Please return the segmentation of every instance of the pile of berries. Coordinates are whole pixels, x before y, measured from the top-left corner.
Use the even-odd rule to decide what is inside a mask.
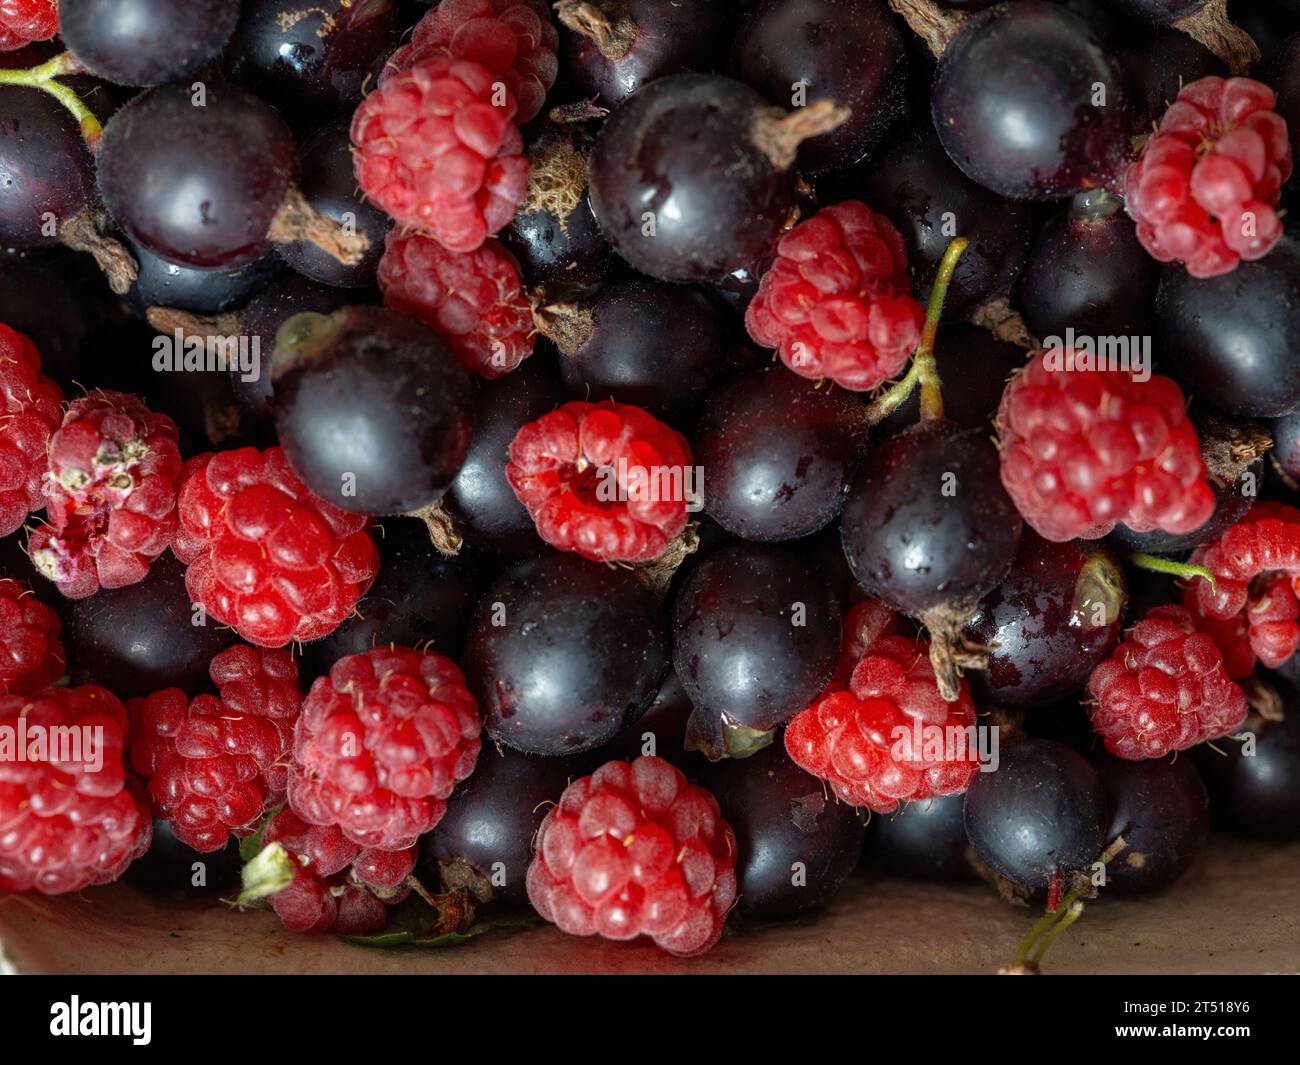
[[[122,6],[160,32],[148,40],[75,0],[0,0],[0,210],[0,890],[68,893],[117,880],[140,857],[180,883],[195,863],[239,854],[242,883],[220,885],[240,909],[269,908],[290,931],[444,945],[485,931],[479,914],[528,905],[550,934],[632,941],[690,959],[765,919],[829,905],[864,860],[903,875],[983,876],[1007,896],[1078,900],[1099,861],[1121,894],[1169,887],[1204,851],[1209,812],[1246,835],[1300,838],[1300,235],[1286,224],[1299,200],[1292,145],[1300,124],[1300,10],[1268,16],[1297,36],[1262,63],[1216,5],[1122,2],[484,0],[308,6],[136,0]],[[916,75],[915,30],[939,57],[932,82]]]

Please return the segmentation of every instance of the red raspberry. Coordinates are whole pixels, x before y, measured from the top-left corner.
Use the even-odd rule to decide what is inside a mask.
[[[124,751],[128,728],[126,711],[119,700],[105,689],[90,685],[76,688],[48,688],[32,696],[10,695],[0,697],[0,745],[14,744],[0,761],[0,889],[58,894],[112,881],[148,849],[152,835],[152,822],[147,804],[134,781],[127,778]]]
[[[534,329],[531,310],[515,260],[499,242],[490,239],[474,251],[463,254],[449,251],[437,241],[423,235],[391,230],[386,247],[377,272],[387,307],[414,316],[446,339],[464,367],[490,380],[516,369],[534,350]]]
[[[559,36],[545,0],[443,0],[416,25],[410,43],[393,52],[378,83],[382,86],[393,76],[432,56],[445,56],[479,63],[505,84],[518,103],[517,121],[522,125],[538,115],[558,73]]]
[[[1207,568],[1216,577],[1213,588],[1207,580],[1195,580],[1184,590],[1185,605],[1190,609],[1199,628],[1213,636],[1230,664],[1230,676],[1245,677],[1253,670],[1256,658],[1269,668],[1278,668],[1300,645],[1300,519],[1300,510],[1280,503],[1263,501],[1255,503],[1244,519],[1224,532],[1218,539],[1195,550],[1188,562]]]
[[[959,736],[955,729],[972,730],[977,718],[967,682],[961,681],[956,702],[946,702],[938,692],[927,643],[898,636],[883,636],[870,645],[852,673],[848,690],[828,694],[792,719],[784,736],[789,757],[810,773],[828,782],[840,800],[883,813],[894,812],[902,802],[964,792],[979,767],[970,731]],[[927,727],[942,727],[943,733],[927,733]]]
[[[346,839],[336,826],[311,826],[287,809],[276,814],[266,825],[262,838],[264,850],[252,864],[262,862],[254,872],[272,879],[261,888],[278,888],[265,895],[285,926],[295,932],[334,932],[346,935],[372,934],[387,922],[388,907],[404,900],[411,890],[406,884],[414,868],[416,857],[414,847],[399,851],[366,850]],[[260,894],[255,883],[253,895]]]
[[[914,297],[902,238],[890,222],[859,201],[847,201],[823,209],[788,232],[777,245],[777,255],[746,312],[745,321],[750,337],[763,347],[776,348],[785,366],[810,379],[828,378],[848,390],[871,390],[899,372],[920,341],[925,314]]]
[[[370,93],[354,114],[351,133],[356,149],[354,164],[357,179],[367,197],[387,212],[399,225],[428,232],[453,252],[471,252],[508,223],[526,196],[528,165],[515,121],[516,102],[507,90],[497,102],[493,73],[479,64],[441,56],[422,60]]]
[[[25,335],[0,323],[0,536],[7,536],[21,527],[30,512],[45,505],[42,487],[47,468],[46,459],[50,436],[59,425],[62,415],[63,394],[57,385],[40,372],[41,364],[37,349]]]
[[[24,47],[30,42],[47,40],[54,36],[58,29],[58,11],[57,0],[0,0],[0,51],[9,51]]]
[[[1069,349],[1053,349],[1037,354],[1005,390],[998,415],[1002,442],[1000,478],[1024,520],[1047,540],[1096,539],[1108,534],[1119,521],[1138,533],[1158,529],[1178,534],[1194,531],[1208,520],[1215,505],[1195,428],[1186,415],[1183,393],[1171,379],[1156,374],[1141,382],[1121,370],[1084,368]]]
[[[706,790],[688,782],[682,772],[661,758],[645,755],[632,762],[609,761],[590,776],[574,780],[541,822],[526,882],[529,900],[540,915],[568,934],[629,940],[645,934],[669,954],[689,956],[705,952],[719,940],[725,918],[736,897],[736,841],[732,828],[722,819],[716,799]]]
[[[857,603],[844,615],[841,626],[842,636],[842,646],[840,656],[834,675],[823,691],[823,696],[833,692],[847,690],[854,670],[870,646],[882,637],[895,634],[898,628],[898,615],[877,600],[866,599]]]
[[[329,635],[349,615],[378,572],[378,552],[367,533],[367,517],[343,511],[312,495],[290,467],[279,447],[261,451],[249,447],[188,459],[181,471],[178,506],[179,521],[172,549],[187,564],[186,583],[191,599],[218,621],[234,628],[246,641],[270,648]]]
[[[512,441],[506,473],[509,483],[532,517],[541,538],[556,548],[575,552],[593,561],[645,562],[659,557],[687,525],[687,471],[693,460],[685,438],[640,408],[610,400],[599,403],[570,402],[520,429]]]
[[[0,656],[0,694],[29,694],[52,685],[64,675],[66,662],[65,651],[60,639],[61,625],[58,615],[35,597],[34,593],[25,583],[4,578],[0,583],[0,638],[3,642],[3,652]]]
[[[336,824],[347,838],[363,846],[395,851],[409,847],[442,818],[453,787],[471,774],[480,750],[480,718],[461,671],[451,660],[433,652],[385,647],[340,659],[326,677],[318,678],[305,700],[294,743],[294,762],[289,775],[289,803],[297,815],[312,825]]]
[[[1241,259],[1256,260],[1267,254],[1281,238],[1284,228],[1276,211],[1282,186],[1292,174],[1292,152],[1285,120],[1274,111],[1276,96],[1267,86],[1246,78],[1223,79],[1214,75],[1185,86],[1124,176],[1127,213],[1136,221],[1139,240],[1153,257],[1163,262],[1183,260],[1190,276],[1204,278],[1231,272]]]
[[[226,845],[232,834],[240,838],[253,832],[266,811],[284,801],[288,757],[300,702],[297,668],[288,652],[237,645],[214,656],[209,672],[221,696],[201,695],[189,702],[181,690],[173,688],[127,702],[133,728],[132,767],[146,779],[158,816],[169,821],[177,838],[199,852],[215,852]]]
[[[151,561],[165,550],[175,533],[176,482],[181,466],[177,428],[168,416],[150,411],[137,397],[113,391],[98,391],[73,401],[49,443],[48,474],[43,487],[50,524],[32,531],[28,552],[35,566],[69,598],[83,598],[103,588],[120,588],[144,579]]]
[[[1108,658],[1094,669],[1088,688],[1095,701],[1091,722],[1110,753],[1128,760],[1154,759],[1239,730],[1245,719],[1248,707],[1242,689],[1228,678],[1222,655],[1209,635],[1196,631],[1190,613],[1179,606],[1162,606],[1151,609]]]

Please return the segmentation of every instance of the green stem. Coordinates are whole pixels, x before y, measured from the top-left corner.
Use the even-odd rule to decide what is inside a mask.
[[[57,80],[58,76],[79,73],[84,69],[71,53],[65,52],[37,66],[26,69],[0,69],[0,86],[11,85],[35,88],[48,93],[60,102],[77,120],[83,139],[91,151],[96,150],[102,133],[102,125],[72,88]]]
[[[1075,901],[1066,909],[1064,916],[1043,936],[1039,946],[1031,960],[1036,965],[1040,965],[1044,956],[1054,941],[1071,925],[1080,917],[1084,909],[1084,904],[1080,901]]]
[[[1128,561],[1139,568],[1154,572],[1172,575],[1185,580],[1200,578],[1207,580],[1213,590],[1217,586],[1214,574],[1205,567],[1180,562],[1140,552],[1129,552],[1127,555]]]
[[[1080,889],[1076,889],[1066,895],[1054,910],[1048,911],[1036,921],[1019,945],[1014,960],[1014,965],[1020,965],[1027,961],[1034,946],[1042,936],[1050,931],[1066,910],[1073,906],[1080,896]]]
[[[935,340],[948,290],[959,261],[970,241],[958,236],[949,245],[943,257],[930,295],[923,332],[907,374],[868,406],[867,423],[874,426],[904,403],[920,384],[920,420],[937,420],[943,417],[941,384],[934,353]]]

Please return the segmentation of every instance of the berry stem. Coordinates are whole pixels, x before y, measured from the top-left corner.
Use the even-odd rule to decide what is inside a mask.
[[[1213,590],[1215,586],[1215,575],[1205,567],[1175,561],[1141,552],[1129,552],[1126,556],[1129,562],[1141,569],[1175,576],[1186,580],[1201,578],[1208,581]]]
[[[35,88],[54,96],[77,120],[84,141],[92,152],[97,150],[103,130],[98,118],[90,111],[72,88],[54,79],[60,76],[81,73],[84,69],[78,60],[69,52],[65,52],[43,63],[29,69],[0,69],[0,85],[12,85]]]
[[[638,32],[637,24],[628,16],[624,15],[614,20],[596,4],[579,0],[559,0],[554,6],[557,18],[569,30],[594,41],[602,56],[607,59],[616,60],[625,57],[630,50]]]
[[[945,10],[930,0],[889,0],[889,6],[908,23],[909,28],[924,40],[935,56],[941,56],[947,45],[961,28],[968,16],[963,12]]]
[[[1234,75],[1245,75],[1251,66],[1260,60],[1261,54],[1259,47],[1246,31],[1232,23],[1227,10],[1228,0],[1208,0],[1205,4],[1194,12],[1173,23],[1173,27],[1187,34],[1203,45],[1227,65]]]

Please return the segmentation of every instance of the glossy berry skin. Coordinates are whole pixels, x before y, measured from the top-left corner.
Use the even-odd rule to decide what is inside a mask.
[[[78,124],[54,97],[35,88],[7,85],[0,95],[0,172],[6,176],[0,184],[0,244],[22,247],[57,243],[60,228],[86,208],[95,193],[92,159],[79,133]]]
[[[710,281],[751,264],[776,241],[794,204],[794,178],[791,170],[776,165],[748,133],[765,101],[751,89],[730,79],[683,73],[658,79],[617,107],[602,127],[591,160],[591,206],[602,231],[622,257],[640,272],[665,281]],[[654,215],[655,236],[643,236],[647,211]],[[632,160],[650,160],[649,165],[633,165]]]
[[[868,453],[851,488],[841,521],[842,544],[854,576],[868,593],[894,609],[915,615],[946,604],[973,602],[1001,581],[1014,559],[1022,525],[1010,500],[994,480],[998,454],[982,429],[965,429],[946,421],[923,422],[878,444]]]
[[[1104,893],[1127,896],[1151,893],[1167,887],[1184,875],[1205,848],[1210,828],[1210,803],[1204,781],[1191,758],[1161,759],[1133,762],[1098,754],[1092,761],[1107,795],[1110,817],[1106,840],[1122,836],[1127,846],[1107,866]]]
[[[363,288],[374,284],[378,266],[392,222],[382,210],[360,195],[354,174],[348,124],[344,120],[324,125],[304,142],[300,150],[299,165],[302,176],[299,187],[309,203],[323,216],[342,225],[348,225],[368,239],[369,246],[358,263],[347,265],[309,241],[294,241],[278,245],[278,254],[295,271],[312,280],[346,288]]]
[[[35,344],[25,335],[0,322],[0,406],[4,419],[0,435],[0,524],[0,535],[9,535],[22,527],[29,513],[44,506],[43,484],[48,468],[46,457],[49,439],[61,424],[63,395],[58,386],[41,372],[41,358]]]
[[[475,428],[467,455],[441,502],[457,530],[471,546],[514,556],[540,551],[543,547],[530,514],[513,491],[506,474],[510,444],[521,428],[557,408],[564,400],[564,393],[553,369],[535,359],[527,361],[517,370],[495,381],[477,381]]]
[[[527,879],[528,898],[540,915],[570,935],[597,935],[616,940],[629,940],[645,934],[670,954],[687,957],[702,953],[718,942],[727,913],[736,897],[736,838],[713,796],[660,758],[644,757],[632,762],[607,762],[591,776],[574,781],[544,819]]]
[[[489,735],[495,740],[530,754],[569,755],[600,746],[639,718],[652,703],[668,664],[668,641],[661,612],[650,593],[629,573],[592,564],[573,555],[549,555],[518,563],[499,578],[483,596],[471,622],[465,665]]]
[[[467,375],[437,336],[414,319],[386,309],[347,306],[328,317],[309,315],[289,320],[279,331],[272,368],[276,428],[289,461],[310,489],[331,504],[356,513],[399,515],[434,502],[451,482],[467,452],[472,431],[473,392]],[[338,430],[343,421],[350,427],[345,434]]]
[[[1280,692],[1284,701],[1282,722],[1274,722],[1250,719],[1245,729],[1255,736],[1254,754],[1245,757],[1243,746],[1233,741],[1221,745],[1229,753],[1226,761],[1211,752],[1203,764],[1210,782],[1216,807],[1225,811],[1231,824],[1242,833],[1259,838],[1283,841],[1300,839],[1300,800],[1296,782],[1300,775],[1300,702],[1291,688],[1285,686]]]
[[[1161,270],[1141,246],[1131,220],[1124,214],[1120,200],[1103,192],[1091,192],[1075,197],[1038,231],[1020,277],[1016,304],[1032,334],[1040,339],[1065,338],[1070,327],[1079,335],[1129,337],[1150,336],[1155,295]]]
[[[1093,670],[1119,642],[1127,593],[1122,570],[1104,549],[1081,541],[1055,545],[1026,529],[1011,569],[997,587],[984,596],[963,630],[970,642],[990,648],[987,667],[967,674],[981,703],[1007,707],[1048,705],[1082,689]]]
[[[898,373],[919,342],[926,315],[913,296],[902,239],[889,221],[859,201],[849,200],[824,208],[786,233],[777,245],[775,258],[745,312],[745,327],[751,339],[761,346],[776,349],[783,363],[796,374],[815,380],[827,378],[849,390],[869,391]]]
[[[636,406],[610,401],[595,404],[572,401],[520,429],[511,443],[506,478],[536,524],[539,536],[552,546],[598,562],[648,563],[662,556],[686,527],[692,484],[686,477],[693,464],[686,438]]]
[[[208,667],[213,656],[238,640],[236,633],[213,619],[196,615],[185,586],[185,566],[168,552],[154,562],[143,580],[124,589],[102,590],[90,598],[62,603],[63,636],[72,665],[74,681],[101,683],[122,697],[143,696],[167,687],[178,687],[192,696],[209,689]]]
[[[984,304],[1008,292],[1027,253],[1032,233],[1030,205],[1003,200],[965,175],[951,161],[932,132],[898,138],[844,175],[833,186],[861,198],[886,216],[902,235],[918,300],[927,300],[942,258],[954,234],[960,234],[971,242],[957,265],[944,305],[945,322],[969,317]]]
[[[1146,33],[1124,34],[1111,45],[1115,57],[1123,68],[1126,76],[1127,98],[1133,135],[1146,137],[1160,120],[1183,86],[1209,76],[1227,77],[1227,65],[1204,45],[1186,33],[1173,29],[1156,29]]]
[[[784,919],[822,909],[835,897],[859,862],[864,836],[864,818],[850,806],[827,797],[820,782],[793,763],[781,748],[775,746],[744,759],[728,759],[708,767],[702,781],[718,801],[723,817],[735,831],[738,850],[736,873],[740,913],[751,919]]]
[[[675,426],[685,424],[699,409],[722,367],[730,339],[730,323],[718,302],[703,290],[640,279],[603,285],[589,301],[578,301],[579,315],[573,319],[573,328],[552,335],[562,356],[559,362],[563,382],[574,399],[612,399],[640,407]]]
[[[476,704],[458,667],[451,660],[432,652],[400,647],[383,647],[338,660],[327,677],[318,678],[305,698],[296,731],[287,788],[292,811],[311,825],[335,825],[357,845],[392,851],[408,849],[440,820],[454,786],[469,776],[479,756],[481,726]]]
[[[172,552],[187,564],[186,586],[194,603],[201,604],[209,617],[234,628],[246,641],[269,648],[325,636],[339,626],[374,579],[379,560],[364,517],[343,511],[312,495],[293,472],[281,450],[245,448],[187,459],[181,473],[178,502],[179,522]]]
[[[968,846],[963,817],[964,795],[959,794],[933,798],[910,805],[891,816],[872,819],[868,846],[868,860],[873,866],[879,864],[889,873],[911,879],[940,880],[958,880],[973,877],[973,872],[966,856]]]
[[[239,0],[59,0],[59,32],[64,44],[92,74],[118,84],[132,86],[151,86],[173,81],[196,71],[220,54],[233,33],[241,10]]]
[[[597,97],[603,105],[611,107],[641,90],[649,82],[681,71],[711,71],[720,61],[715,42],[728,39],[732,31],[726,5],[704,0],[688,0],[668,5],[652,0],[600,0],[595,4],[612,28],[612,39],[606,40],[566,28],[564,54],[567,78],[582,96]],[[585,5],[570,3],[555,4],[562,24],[571,27],[566,9]]]
[[[884,3],[874,0],[764,0],[749,11],[732,45],[730,74],[754,88],[777,106],[789,106],[794,85],[804,82],[809,99],[830,98],[853,109],[851,117],[836,130],[801,147],[798,160],[801,173],[808,175],[852,164],[869,152],[902,113],[906,61],[902,33]]]
[[[1228,413],[1248,417],[1278,417],[1300,407],[1300,367],[1290,355],[1300,346],[1300,238],[1287,234],[1263,260],[1241,263],[1230,275],[1198,280],[1177,266],[1164,269],[1156,301],[1156,339],[1167,367],[1187,389]]]
[[[230,267],[255,260],[266,250],[269,230],[296,174],[296,155],[290,129],[270,106],[236,86],[207,85],[205,107],[194,107],[188,85],[176,84],[142,93],[117,112],[105,128],[97,162],[98,186],[106,207],[131,239],[166,259],[195,267]]]
[[[447,890],[467,890],[478,902],[527,903],[525,880],[537,832],[549,808],[558,802],[568,784],[585,772],[580,759],[544,758],[507,749],[486,749],[481,753],[472,776],[460,785],[448,801],[445,816],[421,841],[422,861]]]
[[[57,683],[64,676],[66,657],[64,647],[60,641],[61,623],[56,613],[36,598],[30,587],[19,580],[0,579],[0,694],[29,694]]]
[[[414,519],[388,518],[374,534],[380,557],[378,577],[357,603],[356,612],[330,634],[301,648],[302,673],[308,681],[327,674],[336,660],[391,644],[429,649],[450,657],[458,657],[463,645],[468,618],[477,598],[477,576],[470,560],[446,558],[432,546],[426,525]]]
[[[968,839],[976,855],[998,875],[1030,888],[1045,888],[1055,876],[1086,869],[1099,857],[1105,843],[1108,812],[1106,792],[1097,774],[1080,754],[1055,741],[1030,739],[1002,747],[998,771],[977,774],[966,794],[964,817]]]
[[[75,761],[35,761],[6,759],[0,762],[0,821],[6,828],[0,839],[0,890],[62,894],[118,879],[130,863],[148,850],[152,824],[147,805],[135,781],[127,773],[123,755],[129,726],[122,703],[104,688],[85,686],[76,688],[50,688],[30,696],[12,695],[0,697],[0,719],[7,731],[16,729],[19,717],[41,729],[102,728],[102,745]]]
[[[340,111],[360,103],[367,81],[378,75],[385,57],[397,43],[399,26],[395,0],[368,0],[358,3],[329,0],[307,8],[293,0],[244,0],[231,51],[233,78],[280,108],[295,112],[319,113]]]
[[[696,709],[696,722],[705,736],[715,739],[733,724],[763,733],[790,719],[813,701],[832,674],[839,651],[839,608],[824,580],[796,555],[781,548],[742,544],[715,552],[696,567],[678,593],[674,607],[673,662],[679,678]]]
[[[934,85],[931,111],[941,141],[951,157],[969,178],[1010,199],[1053,199],[1105,184],[1115,177],[1126,145],[1122,74],[1103,49],[1089,24],[1069,11],[1040,0],[992,8],[971,17],[944,51]],[[1106,87],[1105,107],[1091,105],[1097,83]]]
[[[1237,731],[1248,714],[1244,692],[1228,678],[1222,654],[1210,636],[1195,630],[1193,616],[1181,606],[1162,606],[1147,612],[1107,660],[1093,670],[1088,690],[1095,701],[1091,722],[1112,755],[1131,760],[1155,758]]]
[[[843,507],[848,484],[856,469],[865,430],[854,425],[861,406],[850,394],[835,387],[822,388],[779,367],[730,381],[711,395],[693,439],[694,455],[705,471],[704,492],[705,511],[726,530],[746,540],[768,542],[794,539],[811,533],[833,521]]]
[[[208,315],[230,310],[247,303],[285,271],[284,262],[276,251],[269,250],[252,262],[227,269],[190,267],[171,262],[137,245],[130,249],[140,271],[127,296],[132,309],[142,317],[150,307],[167,307]]]

